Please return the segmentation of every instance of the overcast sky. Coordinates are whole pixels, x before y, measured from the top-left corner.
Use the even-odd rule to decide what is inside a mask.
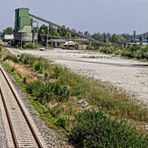
[[[91,33],[97,32],[124,33],[132,33],[134,29],[139,33],[143,33],[148,31],[148,0],[0,0],[0,30],[1,30],[8,26],[14,26],[14,10],[19,7],[25,7],[30,8],[30,13],[40,16],[46,19],[59,24],[64,25],[68,27],[83,31],[87,30]]]

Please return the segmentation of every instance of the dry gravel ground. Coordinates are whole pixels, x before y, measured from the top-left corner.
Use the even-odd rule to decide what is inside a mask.
[[[42,56],[50,60],[52,60],[56,63],[63,65],[69,68],[75,72],[79,74],[94,78],[95,79],[110,83],[114,86],[120,89],[124,90],[132,95],[134,95],[137,100],[141,103],[141,102],[145,104],[146,105],[148,105],[148,63],[146,62],[141,62],[134,60],[123,59],[118,57],[114,57],[110,55],[107,55],[96,52],[77,50],[70,50],[54,49],[46,51],[32,50],[23,50],[19,51],[11,48],[10,50],[16,54],[21,53],[25,53],[32,54],[38,56]]]

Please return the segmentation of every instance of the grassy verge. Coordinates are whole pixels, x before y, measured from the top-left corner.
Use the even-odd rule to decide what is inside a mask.
[[[138,140],[141,145],[143,142],[143,148],[147,143],[147,138],[140,132],[135,129],[135,127],[142,130],[141,125],[146,125],[148,121],[148,110],[134,102],[131,97],[127,95],[123,92],[120,92],[115,89],[100,82],[97,82],[75,74],[71,72],[67,69],[64,69],[45,60],[45,59],[33,57],[28,55],[23,55],[18,58],[11,56],[7,56],[3,64],[6,69],[15,79],[18,86],[24,91],[34,107],[39,113],[41,117],[46,123],[50,127],[59,130],[65,131],[69,135],[70,133],[70,139],[72,143],[78,138],[83,137],[82,142],[78,145],[81,147],[85,147],[88,143],[92,146],[97,147],[97,145],[93,145],[93,141],[98,140],[101,138],[95,139],[98,134],[104,134],[104,132],[108,133],[109,138],[105,136],[107,141],[102,142],[102,146],[106,146],[107,143],[111,144],[111,139],[115,139],[113,143],[117,146],[119,143],[123,143],[118,147],[125,146],[135,146],[133,143],[137,144]],[[123,136],[124,138],[120,141],[117,137],[119,133],[119,137]],[[36,78],[30,80],[30,75],[36,76]],[[103,119],[102,123],[105,123],[105,126],[98,121]],[[95,126],[90,127],[92,126],[88,123],[92,124],[91,119]],[[130,145],[130,136],[133,142]],[[100,112],[104,114],[100,118]],[[92,119],[88,114],[92,114]],[[99,133],[100,129],[103,129],[103,131]],[[90,140],[90,143],[85,142]],[[110,128],[104,128],[104,126],[108,127]],[[95,134],[95,130],[99,132],[96,133]],[[93,113],[91,110],[95,110]],[[78,118],[80,114],[81,118]],[[18,71],[21,69],[22,72]],[[125,145],[123,144],[128,141]],[[89,131],[94,131],[92,133]],[[96,130],[97,127],[99,130]],[[93,118],[94,114],[95,118]],[[94,120],[97,118],[98,120]],[[88,118],[84,117],[87,116]]]

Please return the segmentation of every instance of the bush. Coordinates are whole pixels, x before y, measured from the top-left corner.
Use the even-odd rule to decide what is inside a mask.
[[[53,73],[54,71],[53,76],[54,78],[58,78],[61,74],[63,71],[63,69],[61,67],[57,66],[56,65],[53,69]]]
[[[36,59],[32,56],[27,54],[23,54],[19,57],[19,61],[26,65],[31,64],[33,62],[33,58]]]
[[[37,61],[34,65],[34,67],[33,67],[36,72],[42,73],[43,69],[43,66],[41,62],[39,61]]]
[[[132,53],[134,53],[141,49],[140,45],[134,44],[130,46],[126,49]]]
[[[44,76],[45,81],[47,81],[49,77],[49,75],[47,71],[46,73],[45,71]]]
[[[99,51],[101,52],[109,54],[113,53],[113,51],[111,47],[101,47],[103,48]]]
[[[45,84],[43,82],[39,81],[34,81],[32,82],[27,84],[27,85],[26,89],[28,93],[33,95],[34,96],[38,96],[39,91],[40,93],[41,88],[44,88],[45,86]]]
[[[121,56],[128,57],[129,58],[133,58],[134,56],[131,52],[131,51],[126,50],[122,50],[121,52]]]
[[[59,117],[56,122],[56,125],[61,127],[64,128],[66,127],[66,122],[65,118],[61,117]]]
[[[26,65],[28,65],[33,68],[33,70],[39,73],[43,73],[44,70],[47,70],[48,66],[49,66],[47,60],[40,57],[35,57],[27,54],[23,54],[19,57],[19,61]]]
[[[3,60],[3,61],[8,60],[10,60],[16,63],[19,63],[19,59],[14,55],[7,55]]]
[[[70,94],[70,90],[65,86],[67,85],[63,85],[58,82],[53,83],[47,82],[49,83],[45,84],[43,82],[36,80],[38,81],[34,81],[28,84],[27,85],[26,89],[28,93],[37,98],[36,99],[36,100],[42,103],[48,103],[52,98],[56,98],[58,102],[64,101],[63,100],[68,98]]]
[[[26,84],[27,84],[27,80],[25,76],[23,79],[23,83]]]
[[[54,96],[57,100],[58,102],[62,102],[63,100],[68,98],[70,94],[70,90],[68,89],[66,85],[62,84],[57,81],[58,82],[52,83],[48,82],[47,87],[46,85],[47,89],[46,91],[47,91],[51,94],[52,92],[52,96]]]
[[[148,137],[140,135],[140,134],[130,127],[122,122],[118,122],[118,121],[112,119],[104,113],[101,111],[98,112],[93,110],[94,111],[85,111],[81,113],[79,113],[76,117],[76,125],[71,132],[70,136],[69,137],[70,142],[78,147],[83,148],[83,147],[102,148],[109,148],[111,147],[116,148],[125,147],[146,148],[148,145]]]
[[[37,49],[38,47],[38,45],[30,43],[27,43],[23,45],[23,48],[26,49]]]
[[[148,46],[143,46],[145,47],[135,44],[134,44],[126,48],[124,48],[120,46],[112,44],[113,45],[104,44],[106,45],[104,45],[98,49],[100,50],[98,51],[108,54],[114,54],[119,55],[130,58],[145,59],[148,61]]]
[[[41,81],[37,80],[38,81],[34,81],[30,83],[28,83],[26,89],[27,93],[28,93],[35,97],[37,101],[38,101],[43,104],[48,103],[50,99],[50,97],[49,92],[48,92],[45,84]]]
[[[95,49],[93,45],[88,45],[86,49],[89,50],[94,50]]]

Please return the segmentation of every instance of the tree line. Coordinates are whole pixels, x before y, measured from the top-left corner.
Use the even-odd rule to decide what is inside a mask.
[[[38,40],[41,44],[45,42],[47,38],[47,34],[49,39],[53,38],[58,39],[58,38],[67,39],[77,39],[81,38],[79,36],[74,33],[76,33],[80,35],[84,35],[92,38],[98,41],[100,41],[100,43],[111,43],[121,45],[124,43],[129,43],[127,42],[136,43],[136,39],[137,40],[142,43],[144,39],[145,40],[148,42],[148,34],[138,35],[136,35],[136,31],[133,32],[133,34],[119,34],[113,33],[115,34],[107,33],[100,33],[98,32],[91,34],[87,31],[83,32],[75,30],[76,29],[71,29],[67,27],[64,26],[64,25],[60,28],[52,26],[53,25],[48,26],[44,24],[37,28],[38,27],[33,27],[32,32],[38,34]],[[7,27],[6,30],[5,28],[1,34],[1,36],[4,36],[6,34],[12,34],[14,33],[14,29],[11,27]]]

